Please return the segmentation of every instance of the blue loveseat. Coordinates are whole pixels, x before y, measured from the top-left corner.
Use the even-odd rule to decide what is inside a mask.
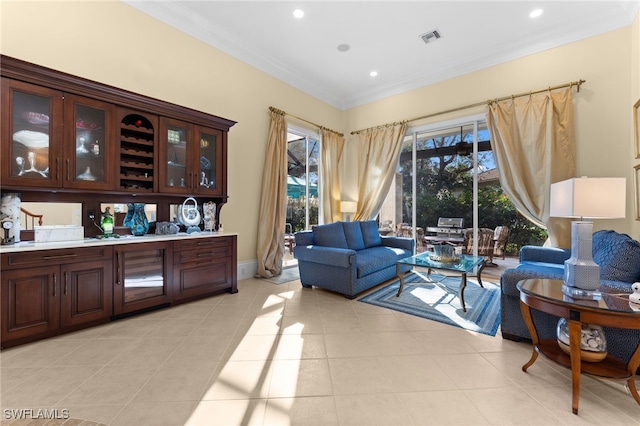
[[[520,252],[520,261],[516,268],[506,270],[501,277],[501,330],[503,338],[514,340],[531,339],[521,314],[518,291],[515,285],[521,280],[531,278],[545,278],[562,280],[564,273],[564,261],[569,258],[571,253],[569,249],[523,246]],[[635,281],[640,281],[640,242],[634,240],[626,234],[621,234],[611,230],[602,230],[594,233],[592,239],[594,261],[600,266],[601,285],[600,290],[604,292],[619,293],[632,293],[631,286]],[[618,358],[627,361],[640,341],[640,330],[605,329],[609,353]],[[533,317],[537,332],[541,338],[555,338],[558,317],[533,310]]]
[[[315,286],[340,293],[351,299],[362,292],[396,276],[396,261],[413,255],[415,241],[411,238],[388,236],[380,236],[376,221],[337,222],[313,227],[311,231],[302,231],[295,234],[294,256],[297,260],[302,286],[308,288]],[[405,265],[401,271],[408,272],[411,268]]]

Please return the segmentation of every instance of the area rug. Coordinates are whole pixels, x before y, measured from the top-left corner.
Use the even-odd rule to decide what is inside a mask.
[[[480,287],[475,278],[468,278],[464,294],[467,312],[463,312],[458,293],[461,277],[446,277],[436,274],[431,274],[431,278],[436,281],[442,279],[440,283],[436,284],[427,282],[425,274],[413,272],[405,277],[405,285],[401,295],[396,297],[400,284],[399,279],[374,292],[359,299],[359,301],[413,315],[489,335],[495,336],[500,322],[500,292],[499,285],[483,280],[484,289]]]
[[[265,278],[265,280],[275,284],[281,284],[293,281],[299,279],[299,271],[297,267],[285,268],[280,275],[270,278]]]

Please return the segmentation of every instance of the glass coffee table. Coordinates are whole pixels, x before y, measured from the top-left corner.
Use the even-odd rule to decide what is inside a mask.
[[[479,285],[484,288],[481,279],[481,273],[485,266],[485,260],[483,256],[461,255],[458,261],[446,262],[438,261],[431,258],[433,252],[425,252],[406,258],[396,261],[396,273],[400,280],[400,286],[396,296],[399,297],[403,290],[404,286],[404,276],[409,272],[402,272],[400,268],[404,265],[409,265],[415,268],[427,268],[427,277],[430,283],[439,283],[442,279],[438,281],[431,280],[431,270],[437,270],[453,272],[461,275],[461,282],[458,293],[464,313],[466,310],[464,299],[464,290],[467,284],[467,274],[471,273],[477,268],[476,274]]]

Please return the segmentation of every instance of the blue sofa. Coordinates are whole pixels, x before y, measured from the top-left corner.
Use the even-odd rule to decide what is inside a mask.
[[[298,265],[302,287],[309,288],[315,286],[340,293],[351,299],[360,293],[396,276],[396,261],[413,255],[415,242],[412,238],[389,236],[380,236],[376,220],[375,221],[337,222],[313,227],[311,231],[303,231],[295,233],[294,257],[298,260]],[[412,268],[403,265],[402,271],[407,272]]]
[[[545,278],[562,280],[564,273],[564,261],[570,257],[570,250],[566,249],[531,246],[524,246],[520,251],[519,263],[516,268],[507,269],[501,277],[501,330],[503,338],[514,340],[531,339],[522,316],[519,302],[519,292],[516,287],[518,281],[530,278]],[[621,234],[611,230],[595,231],[592,240],[594,261],[600,266],[601,285],[600,290],[604,292],[623,293],[632,293],[631,285],[640,279],[640,242],[634,240],[626,234]],[[640,330],[629,330],[605,328],[609,353],[618,358],[627,361],[640,341]],[[533,310],[534,323],[540,338],[554,338],[559,317]]]

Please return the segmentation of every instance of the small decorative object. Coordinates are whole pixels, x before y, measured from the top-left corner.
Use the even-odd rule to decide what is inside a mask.
[[[636,282],[632,284],[632,287],[633,293],[629,294],[629,298],[630,302],[635,304],[640,305],[640,282]]]
[[[218,229],[218,232],[221,233],[225,232],[224,231],[223,226],[220,222]]]
[[[183,203],[179,212],[180,222],[186,226],[195,226],[199,225],[201,221],[201,217],[200,213],[198,209],[197,202],[194,197],[188,197]],[[193,202],[193,205],[188,205],[189,202]]]
[[[89,166],[87,166],[86,170],[82,173],[77,176],[76,179],[79,180],[90,181],[94,181],[97,179],[96,178],[92,173]]]
[[[157,222],[156,225],[156,229],[155,233],[159,235],[170,235],[177,234],[179,231],[179,227],[176,223],[170,222]]]
[[[19,193],[4,193],[0,201],[0,220],[2,224],[4,235],[2,240],[2,244],[11,244],[20,242],[20,207],[21,201]]]
[[[428,255],[430,259],[438,262],[449,263],[453,263],[457,262],[461,260],[461,254],[456,252],[456,248],[449,244],[435,244],[434,247],[434,252]]]
[[[581,334],[581,360],[588,362],[598,362],[604,360],[607,355],[607,344],[603,330],[601,326],[592,324],[582,323]],[[561,318],[558,323],[557,328],[557,340],[560,347],[566,354],[570,354],[570,349],[568,323],[567,318]]]
[[[110,207],[106,207],[104,212],[102,213],[101,222],[101,227],[103,231],[104,237],[108,237],[113,235],[113,231],[114,223],[113,217],[110,211]]]
[[[127,227],[131,227],[132,220],[134,212],[134,203],[127,203],[127,212],[124,219],[123,220],[123,226]]]
[[[203,204],[204,222],[204,229],[212,232],[215,228],[215,224],[216,204],[210,201],[210,202]]]
[[[149,223],[145,211],[144,207],[145,207],[144,203],[133,203],[133,213],[129,222],[128,221],[131,232],[134,236],[140,236],[144,235],[148,232],[149,228]],[[132,204],[129,202],[128,207]],[[127,212],[127,216],[129,215]]]

